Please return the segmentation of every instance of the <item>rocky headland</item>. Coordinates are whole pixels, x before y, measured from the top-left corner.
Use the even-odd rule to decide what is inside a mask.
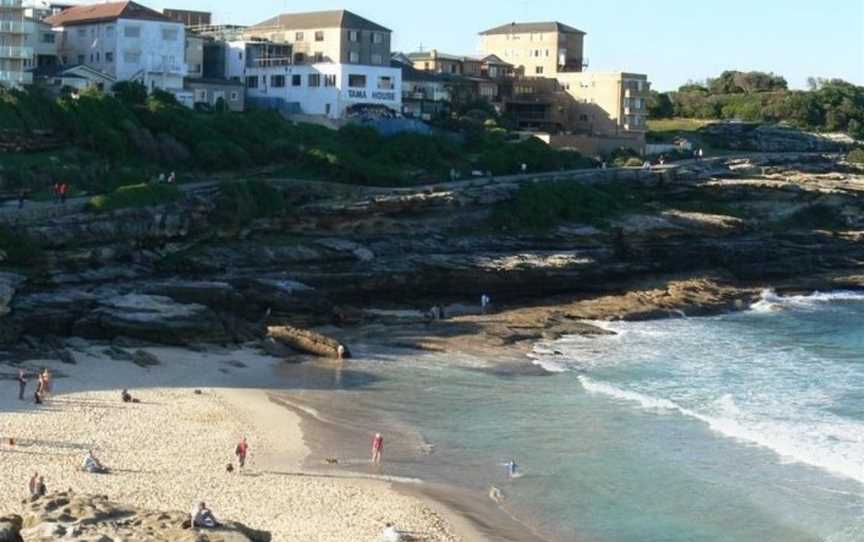
[[[272,180],[290,204],[283,215],[229,225],[217,221],[218,186],[189,191],[183,200],[166,206],[99,213],[73,207],[62,212],[4,215],[4,219],[42,248],[39,266],[0,274],[0,344],[22,356],[40,348],[62,356],[68,345],[54,337],[78,337],[95,341],[114,341],[115,350],[151,343],[187,346],[203,343],[225,344],[264,340],[269,324],[324,330],[330,335],[425,348],[446,348],[448,343],[524,346],[539,338],[597,331],[583,320],[630,319],[700,315],[746,307],[765,288],[800,290],[859,287],[861,283],[864,172],[832,155],[779,153],[720,158],[646,170],[614,169],[542,176],[544,181],[613,186],[642,202],[637,209],[612,216],[602,226],[568,222],[546,231],[503,231],[490,227],[489,215],[496,206],[511,199],[531,178],[480,179],[413,188],[383,189]],[[431,326],[426,312],[433,304],[444,305],[446,319]],[[479,315],[478,302],[483,292],[493,299],[494,315]]]

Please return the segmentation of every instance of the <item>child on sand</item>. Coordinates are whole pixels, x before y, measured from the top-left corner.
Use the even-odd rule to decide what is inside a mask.
[[[376,465],[380,464],[382,456],[384,442],[383,437],[380,433],[376,433],[373,439],[372,446],[372,463]]]
[[[238,458],[240,468],[244,467],[249,448],[246,438],[244,437],[237,445],[235,449],[235,454]]]
[[[19,384],[19,400],[24,400],[24,396],[25,390],[27,383],[27,376],[24,370],[22,368],[19,372],[17,380]]]

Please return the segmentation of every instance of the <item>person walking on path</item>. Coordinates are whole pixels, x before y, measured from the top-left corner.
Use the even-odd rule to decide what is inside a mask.
[[[61,184],[58,182],[53,185],[53,191],[55,199],[58,204],[60,203],[61,196],[60,195],[60,188]]]
[[[17,379],[19,386],[19,400],[24,400],[24,396],[25,390],[27,383],[27,377],[26,372],[22,369],[20,369]]]
[[[244,468],[249,449],[248,443],[246,438],[244,437],[237,445],[235,449],[235,454],[238,458],[240,468]]]
[[[381,462],[383,450],[384,442],[383,436],[379,433],[376,433],[373,439],[372,444],[372,463],[378,466]]]
[[[482,293],[481,298],[481,310],[482,314],[486,314],[491,300],[488,295]]]
[[[66,183],[62,183],[59,188],[60,192],[60,200],[62,205],[65,205],[69,188],[69,185]]]

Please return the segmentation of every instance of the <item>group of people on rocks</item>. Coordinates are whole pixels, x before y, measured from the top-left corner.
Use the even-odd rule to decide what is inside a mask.
[[[53,187],[53,192],[55,196],[57,202],[61,204],[65,204],[67,199],[70,188],[68,183],[62,182],[56,182]],[[20,206],[24,204],[19,201]]]

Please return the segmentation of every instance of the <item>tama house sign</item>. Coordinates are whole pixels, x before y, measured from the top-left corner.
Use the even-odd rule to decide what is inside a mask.
[[[396,93],[393,91],[369,91],[361,89],[349,89],[346,93],[349,100],[367,100],[387,102],[392,102],[396,101],[397,97]]]

